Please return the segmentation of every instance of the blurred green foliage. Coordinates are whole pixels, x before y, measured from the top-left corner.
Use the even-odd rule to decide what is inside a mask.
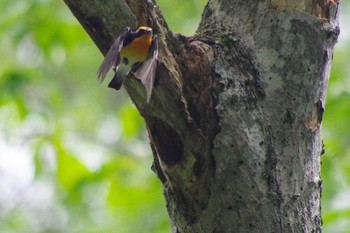
[[[131,232],[156,233],[171,232],[160,183],[151,169],[152,158],[143,121],[124,91],[115,92],[104,85],[98,86],[95,73],[103,57],[62,1],[46,0],[5,0],[0,2],[0,51],[2,59],[0,65],[0,232],[96,233],[111,232],[126,233]],[[323,199],[324,232],[349,232],[350,226],[350,127],[349,120],[350,112],[349,75],[349,58],[350,44],[348,36],[338,47],[334,60],[323,123],[326,153],[323,157],[322,175],[324,180]],[[206,0],[191,0],[171,1],[159,0],[158,3],[171,29],[186,35],[192,35],[199,22]]]
[[[323,133],[325,153],[322,157],[322,174],[323,182],[322,205],[323,219],[324,225],[323,230],[327,233],[350,233],[350,78],[350,28],[346,26],[350,20],[350,1],[342,1],[340,11],[340,35],[339,42],[336,46],[328,90],[327,95],[323,125]]]

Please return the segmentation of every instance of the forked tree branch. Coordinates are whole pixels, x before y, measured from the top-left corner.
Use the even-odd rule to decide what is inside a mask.
[[[334,0],[312,1],[276,0],[270,1],[210,0],[205,9],[196,35],[189,38],[170,32],[155,2],[144,0],[104,1],[92,0],[86,1],[64,0],[102,52],[106,52],[120,31],[127,25],[135,28],[139,25],[151,26],[160,38],[160,56],[153,95],[150,104],[146,104],[145,91],[138,81],[130,77],[125,83],[125,87],[145,120],[149,133],[154,156],[154,169],[163,184],[169,214],[174,232],[321,232],[320,195],[321,191],[320,160],[322,145],[320,130],[324,103],[334,45],[338,35],[338,2]]]

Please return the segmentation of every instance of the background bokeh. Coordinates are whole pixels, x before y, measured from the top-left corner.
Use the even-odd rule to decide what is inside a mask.
[[[170,226],[160,183],[150,168],[152,159],[144,124],[124,90],[116,92],[106,87],[106,83],[99,86],[96,79],[96,72],[103,56],[61,0],[2,0],[0,4],[0,197],[0,232],[9,233],[15,232],[76,233],[94,233],[105,232],[132,233],[136,232],[163,233],[170,232]],[[350,79],[350,33],[345,22],[350,22],[348,2],[344,1],[341,9],[342,29],[334,60],[330,82],[323,125],[324,142],[326,152],[322,157],[323,193],[322,197],[324,226],[325,233],[350,232]],[[206,0],[179,0],[175,1],[157,0],[171,29],[186,35],[193,34],[198,25]]]

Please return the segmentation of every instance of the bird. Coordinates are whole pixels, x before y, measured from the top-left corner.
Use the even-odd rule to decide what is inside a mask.
[[[149,103],[152,93],[158,60],[158,40],[157,36],[153,34],[153,30],[151,27],[141,26],[136,31],[132,31],[129,26],[123,30],[110,48],[99,68],[97,74],[97,78],[100,84],[103,82],[108,72],[112,69],[116,72],[108,87],[119,90],[123,84],[126,77],[131,71],[136,78],[140,80],[145,87],[147,95],[147,103]]]

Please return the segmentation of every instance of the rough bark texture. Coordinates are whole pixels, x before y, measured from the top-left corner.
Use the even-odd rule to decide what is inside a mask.
[[[154,90],[150,104],[146,104],[145,91],[140,83],[132,77],[127,79],[125,86],[147,124],[154,156],[154,170],[162,181],[173,232],[277,232],[321,232],[321,212],[320,199],[322,184],[320,176],[320,158],[322,151],[320,131],[326,90],[334,46],[338,33],[338,2],[330,0],[317,1],[311,0],[298,1],[290,0],[256,1],[230,0],[210,0],[205,9],[197,34],[190,39],[170,32],[158,8],[150,1],[64,0],[104,54],[124,26],[146,25],[153,27],[160,39],[160,58]]]

